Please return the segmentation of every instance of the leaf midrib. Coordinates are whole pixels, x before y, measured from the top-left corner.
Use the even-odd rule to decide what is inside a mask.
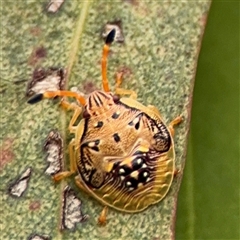
[[[69,53],[68,61],[66,65],[67,73],[66,72],[65,83],[65,89],[68,89],[68,84],[71,78],[71,76],[72,70],[76,61],[80,46],[80,41],[84,28],[84,24],[85,24],[91,2],[92,1],[83,1],[81,6],[79,3],[79,17],[76,23],[76,30],[72,32],[74,33],[70,43],[71,47]],[[68,126],[66,115],[65,111],[62,111],[61,116],[61,132],[64,140],[64,144],[66,147],[66,134],[69,134],[66,130],[66,126]],[[59,196],[61,196],[63,191],[66,184],[66,182],[65,181],[61,181],[59,189]],[[57,228],[57,239],[63,239],[63,236],[59,230]],[[66,160],[66,155],[64,154],[62,167],[63,166],[64,167]],[[61,197],[59,197],[59,203],[61,209],[62,207],[62,201]],[[59,216],[59,219],[61,219],[61,216]]]

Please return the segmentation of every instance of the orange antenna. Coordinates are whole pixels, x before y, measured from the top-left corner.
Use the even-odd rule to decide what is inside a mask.
[[[114,40],[115,35],[116,31],[115,29],[112,29],[109,33],[105,41],[105,44],[103,48],[102,59],[101,64],[102,62],[102,82],[103,88],[105,92],[109,92],[110,90],[107,77],[107,58],[109,53],[110,45]]]
[[[45,91],[47,92],[37,94],[30,98],[28,101],[29,104],[34,104],[46,98],[47,99],[58,97],[72,97],[76,99],[83,105],[85,105],[86,101],[84,97],[75,92],[69,91]]]

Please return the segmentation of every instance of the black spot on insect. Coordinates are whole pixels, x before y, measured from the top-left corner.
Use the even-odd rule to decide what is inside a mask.
[[[116,112],[111,116],[113,119],[117,119],[118,118],[120,114]]]
[[[125,165],[121,166],[118,170],[118,174],[122,176],[127,176],[131,174],[133,170],[131,170],[133,169]]]
[[[95,128],[101,128],[103,126],[103,122],[102,121],[98,121],[96,125],[95,124]]]
[[[113,137],[116,142],[119,142],[120,141],[120,137],[119,137],[118,133],[114,133],[116,134],[113,134]]]
[[[146,183],[147,180],[150,175],[149,171],[145,170],[141,172],[140,172],[138,176],[138,181],[142,183]]]
[[[113,166],[113,168],[114,170],[119,167],[120,163],[121,162],[115,162]]]
[[[133,170],[138,170],[140,167],[141,169],[141,167],[143,164],[145,160],[142,158],[139,157],[135,158],[132,162],[132,166]]]
[[[137,182],[139,181],[134,178],[127,178],[129,179],[125,182],[125,186],[128,188],[132,188],[136,189],[139,182]]]
[[[133,126],[136,128],[134,129],[138,130],[140,126],[140,122],[138,118],[133,119],[135,120],[129,122],[128,124],[129,126]],[[135,121],[138,120],[137,122]],[[134,125],[134,124],[135,124],[136,125]]]
[[[99,139],[95,141],[96,146],[97,145],[101,142],[100,141]]]
[[[129,126],[133,126],[133,121],[132,121],[128,123]]]
[[[138,130],[140,126],[140,122],[138,121],[135,125],[135,129]]]
[[[97,146],[94,146],[90,148],[95,151],[99,151],[99,148]]]

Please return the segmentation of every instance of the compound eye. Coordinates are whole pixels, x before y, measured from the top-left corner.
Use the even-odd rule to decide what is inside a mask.
[[[120,99],[121,98],[117,95],[113,95],[113,98],[112,96],[114,103],[118,103]]]
[[[85,109],[82,114],[83,118],[86,118],[84,119],[89,118],[90,118],[90,116],[89,112]]]

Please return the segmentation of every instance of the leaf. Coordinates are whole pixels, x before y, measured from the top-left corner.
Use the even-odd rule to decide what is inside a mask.
[[[178,200],[177,224],[176,233],[177,239],[239,239],[240,234],[239,229],[239,162],[239,109],[239,45],[240,28],[239,23],[240,4],[236,1],[223,2],[217,1],[213,1],[208,19],[208,22],[204,36],[198,67],[194,92],[192,118],[188,155],[183,179]]]
[[[196,64],[207,13],[210,2],[185,2],[173,3],[154,1],[150,2],[138,1],[120,1],[116,2],[96,1],[66,1],[56,14],[46,13],[45,4],[35,1],[18,2],[14,1],[3,5],[1,11],[2,21],[1,98],[2,109],[1,120],[1,152],[1,183],[2,202],[0,209],[2,217],[1,222],[1,236],[5,239],[25,239],[35,233],[57,239],[168,239],[173,238],[177,194],[181,179],[182,171],[173,183],[170,191],[163,201],[138,214],[125,214],[110,210],[108,216],[108,225],[103,228],[97,227],[96,220],[102,208],[98,202],[79,190],[69,179],[70,185],[78,192],[78,196],[82,201],[82,211],[90,216],[87,222],[77,225],[77,231],[65,231],[60,233],[59,229],[62,192],[66,184],[65,180],[56,186],[52,183],[51,179],[44,174],[46,167],[45,154],[41,149],[48,133],[53,129],[59,129],[64,139],[65,149],[70,138],[67,128],[69,119],[71,114],[60,111],[58,107],[49,100],[32,106],[26,104],[25,97],[27,82],[36,67],[63,67],[68,69],[66,86],[69,90],[73,86],[79,87],[81,91],[89,92],[89,87],[100,88],[101,81],[100,62],[103,43],[100,37],[101,31],[105,23],[121,19],[126,44],[113,44],[109,58],[108,75],[112,86],[115,73],[123,68],[127,73],[122,87],[136,91],[140,102],[157,106],[168,123],[179,114],[184,117],[184,121],[176,131],[175,143],[176,149],[176,167],[183,170],[186,148],[186,142],[190,119],[191,97]],[[11,182],[28,167],[33,168],[28,188],[21,198],[17,199],[10,196],[7,190]]]

